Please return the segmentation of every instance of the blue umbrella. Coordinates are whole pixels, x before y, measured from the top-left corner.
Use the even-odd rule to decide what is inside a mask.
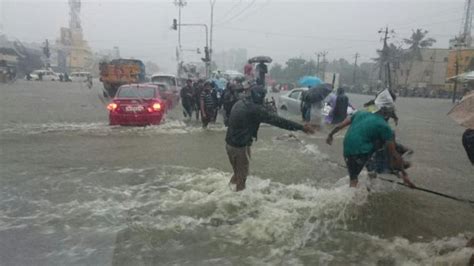
[[[320,78],[313,76],[304,76],[299,80],[299,84],[303,86],[312,87],[314,87],[323,83]]]

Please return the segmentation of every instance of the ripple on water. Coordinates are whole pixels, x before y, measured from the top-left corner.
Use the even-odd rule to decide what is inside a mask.
[[[196,133],[206,131],[215,131],[219,132],[227,130],[224,126],[220,124],[211,125],[206,129],[202,129],[200,125],[187,123],[179,120],[167,120],[164,124],[142,127],[132,127],[110,126],[106,123],[55,123],[57,122],[38,124],[9,124],[3,125],[3,129],[0,130],[0,134],[17,134],[28,135],[51,134],[74,134],[100,136],[119,135],[137,135],[142,136],[168,134],[183,134]]]

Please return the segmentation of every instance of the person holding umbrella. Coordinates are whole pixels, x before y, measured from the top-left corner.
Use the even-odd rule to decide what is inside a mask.
[[[306,106],[310,106],[309,124],[318,131],[321,127],[323,115],[322,117],[322,111],[324,99],[332,92],[330,84],[320,84],[313,88],[309,89],[302,100]]]
[[[257,79],[256,77],[257,85],[260,85],[265,86],[265,76],[268,72],[268,69],[266,63],[271,63],[272,61],[271,57],[265,56],[257,56],[248,60],[248,64],[254,63],[258,63],[255,68]]]

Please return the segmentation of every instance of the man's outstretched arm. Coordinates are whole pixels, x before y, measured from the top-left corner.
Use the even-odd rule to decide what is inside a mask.
[[[258,111],[259,118],[262,123],[266,123],[280,128],[292,131],[295,131],[300,130],[306,133],[310,133],[310,134],[314,133],[314,130],[310,127],[305,125],[305,126],[287,119],[281,117],[277,115],[270,113],[262,108],[259,108]]]
[[[327,144],[331,145],[333,141],[333,135],[337,133],[339,131],[350,125],[352,120],[350,119],[352,118],[348,117],[346,119],[337,125],[336,126],[329,134],[326,141]]]

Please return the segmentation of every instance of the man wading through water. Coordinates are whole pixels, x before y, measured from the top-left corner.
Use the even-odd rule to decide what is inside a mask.
[[[266,123],[274,126],[293,131],[300,130],[306,133],[314,133],[310,126],[304,126],[289,120],[280,117],[267,111],[263,105],[266,93],[266,90],[259,86],[254,86],[250,91],[250,96],[238,101],[233,107],[229,118],[228,129],[226,135],[226,148],[229,160],[233,169],[233,175],[230,181],[230,184],[236,185],[236,191],[240,191],[244,189],[249,170],[250,146],[255,138],[256,141],[260,123]]]
[[[344,155],[350,179],[350,187],[356,187],[358,183],[358,176],[369,160],[376,149],[374,143],[383,143],[386,147],[392,163],[392,167],[402,173],[401,177],[406,184],[411,187],[415,187],[404,170],[404,162],[400,155],[397,151],[392,130],[386,121],[389,117],[393,117],[393,109],[382,107],[374,113],[359,111],[352,116],[347,118],[341,123],[334,128],[328,136],[326,142],[331,146],[333,139],[333,135],[342,129],[350,125],[344,139]]]
[[[209,82],[205,82],[203,86],[204,86],[203,90],[201,93],[200,100],[201,118],[202,122],[202,126],[203,128],[207,128],[208,124],[211,122],[215,121],[215,119],[217,108],[217,100],[216,100],[212,90],[212,84]]]

